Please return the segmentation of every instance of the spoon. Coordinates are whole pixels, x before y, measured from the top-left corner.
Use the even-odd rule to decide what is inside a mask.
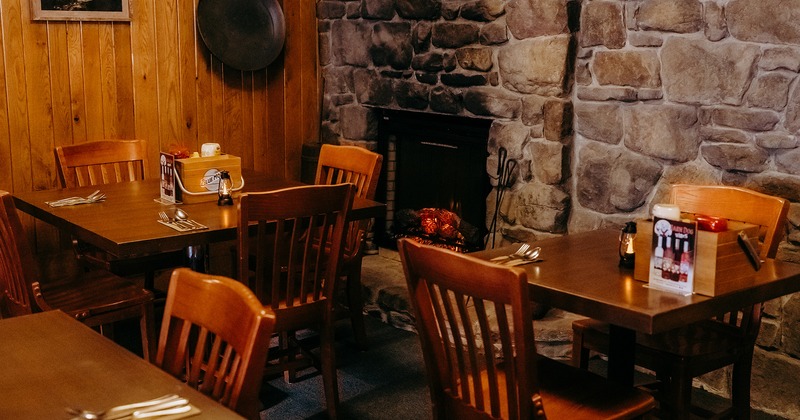
[[[69,415],[75,416],[70,420],[100,420],[104,418],[104,412],[95,412],[87,410],[83,410],[74,408],[68,408],[67,411]]]
[[[189,216],[187,212],[182,209],[178,208],[175,211],[175,213],[174,218],[179,221],[183,222],[184,224],[188,225],[192,228],[198,228],[199,226],[193,221],[189,219]]]
[[[187,212],[180,208],[175,209],[175,218],[179,220],[188,220],[189,216]]]

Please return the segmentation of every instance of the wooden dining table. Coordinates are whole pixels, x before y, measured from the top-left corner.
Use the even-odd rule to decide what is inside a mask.
[[[619,267],[619,231],[606,229],[565,235],[535,242],[542,249],[537,262],[518,266],[526,271],[530,288],[530,298],[539,303],[610,323],[610,347],[608,357],[608,377],[620,383],[632,385],[634,376],[635,344],[636,333],[657,334],[730,311],[800,291],[800,264],[768,259],[750,281],[740,289],[713,297],[694,294],[688,296],[647,287],[647,283],[633,279],[633,269]],[[520,246],[517,244],[470,254],[479,258],[488,259],[514,252]]]
[[[241,416],[134,354],[60,311],[51,311],[0,320],[0,352],[3,356],[3,367],[0,376],[0,419],[68,419],[73,417],[67,412],[68,408],[96,411],[103,411],[115,406],[152,399],[169,394],[176,394],[187,399],[197,413],[191,419],[241,419]]]
[[[15,193],[13,197],[18,209],[54,226],[58,229],[120,258],[178,250],[188,247],[236,239],[238,224],[237,199],[232,206],[218,206],[216,200],[187,204],[164,204],[159,201],[160,182],[157,178],[148,180],[66,189],[55,189]],[[268,191],[304,185],[297,181],[270,178],[253,170],[243,170],[244,186],[242,192]],[[208,227],[208,229],[180,232],[159,223],[159,210],[171,215],[179,207],[189,214],[190,218]],[[381,217],[385,211],[385,205],[376,201],[355,197],[349,220],[357,220]],[[46,202],[73,196],[84,197],[99,189],[107,198],[98,203],[59,207],[50,207]]]

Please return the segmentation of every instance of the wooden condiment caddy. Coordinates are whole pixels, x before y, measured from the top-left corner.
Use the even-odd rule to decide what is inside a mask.
[[[709,296],[715,296],[747,286],[753,282],[755,270],[737,241],[737,237],[740,231],[745,231],[752,244],[758,249],[759,226],[751,224],[729,220],[727,230],[719,232],[697,230],[694,266],[694,293]],[[637,233],[634,240],[635,258],[634,279],[649,282],[651,253],[653,246],[653,221],[649,219],[637,220]],[[694,215],[683,213],[682,218],[691,220]]]
[[[218,179],[212,179],[219,171],[228,171],[233,182],[235,196],[242,183],[241,168],[241,161],[240,157],[227,154],[213,156],[176,159],[175,169],[183,188],[176,185],[176,199],[184,203],[192,203],[210,201],[218,199],[217,189]]]

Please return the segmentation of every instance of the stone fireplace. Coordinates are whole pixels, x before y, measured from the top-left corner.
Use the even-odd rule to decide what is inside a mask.
[[[318,1],[321,58],[324,92],[322,111],[322,142],[359,144],[376,150],[378,118],[375,107],[492,119],[485,170],[495,187],[499,147],[520,163],[518,173],[499,210],[498,230],[504,241],[531,240],[602,227],[619,227],[625,222],[648,215],[652,204],[664,201],[670,184],[679,182],[739,185],[792,200],[787,234],[778,258],[800,261],[800,149],[797,134],[800,129],[800,24],[800,3],[777,0],[504,0],[451,1],[416,0]],[[768,304],[753,364],[753,405],[770,413],[800,418],[800,296],[788,296]],[[703,377],[702,386],[726,395],[728,371]],[[487,214],[494,213],[494,191],[486,198]]]

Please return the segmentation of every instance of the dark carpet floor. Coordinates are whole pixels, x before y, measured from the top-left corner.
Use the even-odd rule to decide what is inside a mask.
[[[352,339],[352,330],[347,322],[337,324],[337,360],[340,389],[340,419],[373,419],[377,420],[426,419],[431,418],[431,407],[419,341],[416,334],[392,327],[373,317],[366,317],[369,346],[368,351],[358,351]],[[315,370],[301,372],[308,377],[295,383],[287,383],[281,378],[271,379],[263,389],[261,398],[266,408],[261,414],[261,419],[327,419],[324,409],[324,396],[321,377]]]
[[[368,351],[358,351],[352,339],[352,329],[347,321],[337,325],[337,360],[340,389],[340,418],[351,420],[382,420],[431,419],[431,406],[419,341],[416,334],[390,326],[373,317],[366,317],[369,346]],[[307,378],[294,383],[287,383],[281,378],[271,379],[263,388],[261,398],[266,409],[261,412],[261,419],[297,420],[302,419],[327,419],[321,377],[313,368],[302,372]],[[717,409],[724,407],[726,400],[696,388],[693,393],[693,401],[703,407]],[[594,359],[589,369],[603,375],[606,367],[604,360]],[[751,415],[753,420],[776,420],[781,419],[753,409]],[[653,379],[639,375],[636,382],[648,382]]]

